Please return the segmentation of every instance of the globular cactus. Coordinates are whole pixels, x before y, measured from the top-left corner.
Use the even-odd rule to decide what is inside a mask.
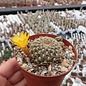
[[[58,62],[60,58],[63,58],[62,54],[63,56],[63,51],[62,53],[63,49],[62,46],[63,48],[64,44],[62,41],[62,37],[59,36],[55,38],[53,38],[45,36],[46,37],[41,37],[34,39],[36,40],[31,40],[29,43],[29,51],[31,56],[30,59],[32,63],[40,64],[41,65],[49,63],[56,62],[57,61]]]

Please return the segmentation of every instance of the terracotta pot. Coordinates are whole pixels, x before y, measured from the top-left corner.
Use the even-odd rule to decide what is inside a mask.
[[[32,0],[32,6],[38,6],[38,4],[37,0]]]
[[[32,73],[28,72],[21,67],[19,66],[21,69],[27,81],[28,85],[26,86],[60,86],[64,78],[72,69],[77,61],[78,58],[77,53],[75,49],[72,44],[67,41],[68,40],[63,39],[63,43],[64,41],[65,45],[70,46],[68,45],[72,46],[73,50],[73,51],[75,54],[76,61],[69,71],[66,72],[62,74],[53,76],[44,76],[36,75]],[[31,36],[30,35],[30,39],[34,40],[34,39],[39,37],[42,36],[48,36],[54,38],[56,37],[56,35],[48,34],[39,34]]]
[[[26,4],[26,6],[31,6],[31,4]]]
[[[26,3],[22,4],[19,5],[21,6],[26,6]]]
[[[31,4],[34,6],[38,6],[38,4]]]

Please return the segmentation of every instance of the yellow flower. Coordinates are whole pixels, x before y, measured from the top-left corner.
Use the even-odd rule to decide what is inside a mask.
[[[18,37],[17,33],[16,35],[15,33],[14,37],[12,37],[11,42],[21,48],[23,48],[27,46],[30,40],[28,40],[30,36],[30,33],[27,34],[26,32],[21,32]]]

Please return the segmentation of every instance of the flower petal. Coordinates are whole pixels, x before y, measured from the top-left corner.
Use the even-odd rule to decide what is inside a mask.
[[[24,33],[25,32],[21,32],[19,36],[16,34],[15,34],[13,38],[12,36],[11,42],[20,47],[20,48],[25,47],[26,47],[30,40],[28,40],[30,36],[30,33],[27,34],[26,32]]]

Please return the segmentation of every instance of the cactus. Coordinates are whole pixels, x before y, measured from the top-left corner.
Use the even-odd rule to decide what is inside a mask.
[[[60,57],[64,57],[62,56],[63,54],[62,49],[63,51],[62,46],[63,48],[64,44],[62,41],[62,37],[59,36],[54,39],[54,38],[49,37],[45,36],[46,37],[41,37],[34,39],[36,40],[31,40],[29,44],[29,51],[31,55],[31,59],[30,57],[31,62],[38,64],[42,64],[41,65],[53,62],[58,61],[59,61]]]

